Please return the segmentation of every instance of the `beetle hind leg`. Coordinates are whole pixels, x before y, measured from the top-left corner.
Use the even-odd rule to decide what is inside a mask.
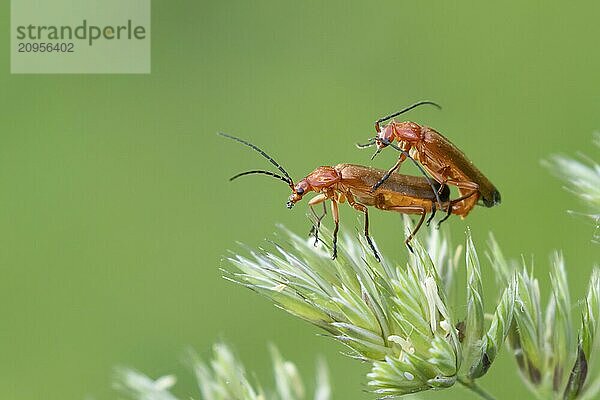
[[[411,252],[411,253],[415,254],[413,249],[411,245],[410,247],[410,242],[415,236],[418,231],[422,225],[425,219],[426,213],[426,212],[423,208],[419,221],[416,226],[410,234],[405,240],[404,242],[405,244]]]
[[[417,224],[413,230],[405,240],[404,242],[407,247],[411,253],[415,253],[411,245],[410,247],[410,241],[414,238],[421,227],[425,219],[427,212],[425,208],[418,206],[399,206],[395,207],[391,207],[387,209],[405,214],[419,214],[420,218]]]

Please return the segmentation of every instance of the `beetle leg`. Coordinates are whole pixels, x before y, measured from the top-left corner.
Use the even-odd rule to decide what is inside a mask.
[[[466,189],[470,189],[476,191],[479,189],[479,185],[477,183],[469,181],[463,181],[447,180],[447,183],[453,185],[457,186],[459,188]]]
[[[319,236],[320,229],[321,223],[323,219],[327,214],[327,209],[324,202],[322,203],[323,207],[323,210],[321,215],[319,216],[311,205],[310,209],[315,219],[315,224],[313,224],[309,233],[309,236],[314,236],[315,242],[314,240],[314,244],[315,248],[317,246],[320,239]]]
[[[442,209],[442,204],[441,200],[439,196],[442,192],[443,188],[443,183],[437,191],[432,180],[421,164],[414,159],[409,153],[412,147],[409,143],[406,146],[402,147],[397,146],[393,143],[386,141],[385,144],[402,153],[399,158],[400,163],[407,159],[407,158],[411,160],[414,165],[418,168],[428,182],[436,198],[439,207]],[[434,179],[439,182],[442,182],[443,178],[442,180],[438,175],[434,175]],[[384,179],[381,180],[384,181]]]
[[[409,243],[414,237],[422,225],[426,215],[426,213],[425,209],[422,209],[422,213],[418,223],[407,239],[405,239],[405,243],[411,252],[411,253],[415,253],[414,252],[412,248]]]
[[[426,222],[426,225],[429,226],[430,226],[431,221],[434,219],[436,212],[437,206],[436,208],[436,203],[432,201],[432,210],[431,215]],[[450,211],[451,210],[451,206],[449,206]]]
[[[381,259],[375,247],[369,234],[369,223],[368,210],[366,206],[360,203],[355,202],[353,198],[349,195],[346,196],[350,205],[358,211],[364,213],[364,234],[367,241],[373,252],[375,259],[379,262],[381,262]]]
[[[476,191],[472,191],[468,193],[449,202],[452,204],[455,204],[459,202],[467,199],[473,196],[478,192]]]
[[[339,227],[339,217],[338,204],[336,200],[332,198],[331,206],[332,214],[335,226],[334,228],[333,235],[333,250],[332,259],[336,259],[337,255],[337,238]]]
[[[460,202],[458,201],[464,200],[474,195],[479,192],[479,186],[477,183],[468,181],[463,181],[447,180],[446,183],[458,187],[460,191],[462,196],[454,200],[453,203]]]
[[[414,253],[413,249],[410,245],[410,241],[413,239],[425,220],[426,213],[427,213],[425,208],[418,206],[399,206],[395,207],[390,207],[389,210],[396,211],[401,213],[410,214],[420,214],[421,216],[418,223],[413,230],[409,235],[404,242],[405,244],[412,253]]]
[[[327,200],[327,195],[323,193],[314,197],[308,202],[309,206],[313,206],[325,202],[323,201]]]
[[[440,220],[436,226],[436,229],[439,229],[442,223],[448,219],[451,216],[453,209],[452,203],[451,202],[448,206],[448,208],[445,217]]]
[[[308,204],[309,204],[310,208],[312,214],[315,219],[315,224],[314,222],[309,233],[309,236],[314,236],[315,239],[314,246],[317,246],[319,239],[319,232],[322,219],[326,216],[327,212],[325,202],[327,200],[327,196],[324,194],[319,194],[310,200]],[[319,216],[316,212],[314,208],[315,205],[319,204],[320,202],[323,206],[323,213]]]
[[[391,169],[387,171],[379,181],[372,187],[370,191],[373,192],[378,188],[389,178],[392,173],[396,171],[404,160],[404,154],[402,154],[398,160]]]
[[[453,213],[459,215],[464,218],[475,205],[480,195],[479,188],[479,185],[473,182],[465,181],[456,182],[458,181],[448,180],[448,184],[454,185],[458,187],[461,194],[461,196],[454,200],[450,201],[446,217],[439,221],[437,227],[439,228],[440,224],[444,222]]]

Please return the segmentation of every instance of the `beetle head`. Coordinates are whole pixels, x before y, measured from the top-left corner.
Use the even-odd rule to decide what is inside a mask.
[[[313,190],[309,183],[308,183],[306,179],[303,179],[296,184],[292,189],[292,193],[289,198],[286,204],[287,208],[290,209],[298,202],[302,199],[305,194]]]
[[[418,125],[411,122],[404,122],[400,123],[393,120],[393,118],[405,113],[417,107],[424,105],[431,105],[441,109],[441,106],[434,102],[426,100],[415,103],[399,111],[379,119],[375,123],[375,128],[377,135],[375,139],[375,143],[378,148],[377,152],[373,155],[372,159],[384,148],[391,144],[395,139],[399,141],[409,141],[418,139],[419,137],[418,133],[420,129]],[[392,120],[388,124],[381,129],[381,123]]]
[[[371,158],[372,160],[385,148],[393,142],[394,138],[394,120],[392,122],[386,125],[379,131],[378,131],[377,135],[374,140],[377,147],[376,151]]]
[[[377,134],[375,141],[378,148],[380,150],[388,146],[394,140],[395,136],[395,131],[394,127],[395,125],[395,121],[392,122],[384,126],[382,130],[379,132]]]

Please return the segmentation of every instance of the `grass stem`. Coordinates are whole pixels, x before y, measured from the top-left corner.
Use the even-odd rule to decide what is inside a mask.
[[[488,400],[496,400],[495,397],[488,393],[473,380],[471,380],[464,378],[459,377],[458,380],[462,385],[469,389],[483,399]]]

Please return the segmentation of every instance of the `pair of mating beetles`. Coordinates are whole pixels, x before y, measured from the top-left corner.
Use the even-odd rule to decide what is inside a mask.
[[[290,209],[307,194],[312,191],[318,194],[308,202],[316,221],[312,230],[317,244],[320,223],[326,213],[325,205],[320,216],[314,210],[314,205],[330,200],[334,224],[332,258],[336,259],[339,222],[338,203],[346,202],[355,209],[364,214],[364,233],[376,259],[381,260],[369,234],[368,207],[406,214],[421,215],[414,229],[404,242],[412,252],[410,242],[423,223],[427,214],[432,213],[426,224],[429,224],[438,209],[447,212],[440,224],[453,214],[465,217],[476,204],[491,207],[500,203],[501,199],[499,191],[460,150],[441,134],[429,127],[412,122],[396,122],[393,118],[421,105],[440,106],[430,101],[421,101],[395,113],[379,119],[375,123],[376,135],[368,143],[356,146],[360,148],[378,147],[372,159],[389,145],[401,153],[393,168],[387,171],[361,165],[347,164],[319,167],[296,184],[284,168],[265,152],[250,142],[222,133],[220,135],[237,141],[257,151],[279,170],[280,174],[264,170],[251,170],[234,175],[230,180],[253,174],[263,174],[279,179],[288,184],[292,191],[286,206]],[[411,159],[425,177],[408,176],[395,172],[406,159]],[[459,197],[451,201],[449,185],[458,187]],[[387,125],[380,125],[390,120]],[[427,174],[433,176],[432,181]]]

